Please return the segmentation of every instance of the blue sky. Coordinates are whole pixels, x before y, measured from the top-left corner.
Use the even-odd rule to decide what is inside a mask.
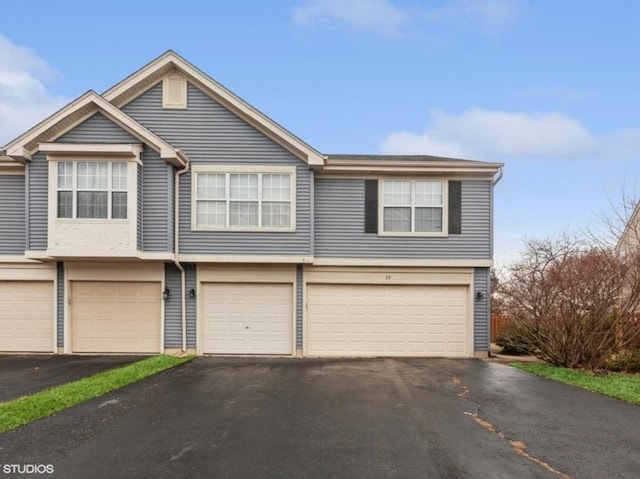
[[[544,237],[568,230],[580,230],[597,223],[597,215],[621,199],[622,192],[633,195],[640,190],[640,28],[640,3],[634,0],[528,0],[246,0],[125,2],[118,0],[107,2],[25,0],[4,3],[0,40],[0,146],[88,89],[102,92],[168,49],[172,49],[323,153],[370,153],[427,154],[506,162],[505,175],[495,190],[495,257],[499,266],[515,258],[524,238]]]

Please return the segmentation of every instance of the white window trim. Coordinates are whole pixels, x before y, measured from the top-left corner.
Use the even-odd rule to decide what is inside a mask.
[[[390,177],[380,178],[378,185],[378,236],[423,237],[448,237],[448,180],[440,178],[422,178]],[[402,181],[425,181],[442,182],[443,187],[442,222],[442,232],[406,232],[384,231],[384,181]],[[412,229],[414,226],[414,216],[413,211],[415,207],[413,196],[414,189],[412,184],[412,199],[411,203],[412,215]]]
[[[138,173],[142,166],[142,160],[143,144],[97,144],[83,143],[79,144],[43,144],[43,152],[47,153],[48,171],[48,242],[47,251],[56,251],[58,225],[77,225],[88,224],[111,225],[117,228],[121,225],[129,225],[128,244],[133,246],[137,245],[138,197]],[[57,166],[58,162],[107,162],[126,163],[128,179],[127,184],[127,219],[93,219],[71,218],[58,218],[57,189]],[[111,252],[111,254],[121,255],[124,250]],[[101,256],[105,251],[100,251]]]
[[[55,180],[56,184],[55,215],[56,220],[70,221],[95,222],[103,222],[103,221],[128,223],[131,215],[130,198],[130,184],[129,177],[132,173],[132,169],[127,161],[116,158],[102,161],[87,161],[83,159],[65,160],[59,160],[55,162],[56,166],[55,168],[56,172]],[[103,218],[84,218],[78,217],[78,193],[82,191],[97,192],[107,192],[107,217]],[[78,164],[81,163],[107,163],[107,188],[82,189],[78,187]],[[124,218],[112,218],[113,210],[113,193],[122,192],[127,193],[127,216]],[[62,191],[72,192],[72,217],[58,217],[58,193]],[[114,163],[127,165],[126,171],[127,177],[127,185],[126,189],[117,189],[113,187],[113,165]],[[72,186],[69,188],[60,188],[57,183],[58,179],[58,171],[60,163],[72,163],[72,169],[71,175],[72,179]]]
[[[295,166],[253,166],[247,165],[243,166],[227,165],[194,165],[192,168],[191,183],[191,231],[214,231],[237,232],[296,232],[296,227],[297,206],[296,199],[297,182]],[[250,227],[244,226],[234,227],[198,226],[197,221],[197,176],[202,173],[205,174],[209,173],[218,174],[241,174],[245,173],[262,174],[289,174],[291,178],[291,196],[290,200],[291,208],[291,219],[289,227]],[[258,201],[262,202],[261,197]]]

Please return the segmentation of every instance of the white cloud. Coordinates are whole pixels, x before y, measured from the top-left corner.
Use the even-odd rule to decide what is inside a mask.
[[[358,30],[376,32],[388,35],[398,35],[408,20],[407,14],[398,7],[385,0],[312,0],[301,6],[295,7],[292,13],[295,22],[305,26],[312,26],[320,22],[328,20],[336,20]]]
[[[309,27],[320,23],[339,22],[357,30],[382,34],[389,36],[397,36],[403,33],[407,26],[413,23],[441,24],[449,28],[453,25],[460,25],[467,29],[493,32],[503,29],[518,19],[523,6],[523,0],[452,0],[442,7],[428,8],[400,6],[387,0],[308,0],[305,4],[295,7],[292,12],[293,19],[298,24]]]
[[[449,115],[436,110],[432,111],[427,129],[423,133],[400,132],[391,132],[384,140],[381,147],[382,153],[393,154],[421,154],[478,159],[500,160],[522,158],[532,159],[557,158],[590,157],[597,153],[597,139],[580,122],[560,113],[542,113],[538,114],[516,113],[491,110],[473,107],[458,115]]]
[[[0,146],[4,144],[45,118],[69,101],[65,97],[51,95],[43,83],[55,77],[55,72],[48,67],[46,62],[29,49],[14,44],[0,33]]]

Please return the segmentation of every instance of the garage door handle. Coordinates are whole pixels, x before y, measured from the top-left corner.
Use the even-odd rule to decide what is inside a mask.
[[[244,328],[248,330],[249,328],[249,326],[244,326],[246,327]]]

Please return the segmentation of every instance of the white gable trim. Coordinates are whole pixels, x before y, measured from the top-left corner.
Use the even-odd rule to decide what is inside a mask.
[[[266,116],[172,51],[168,51],[164,54],[102,94],[105,99],[120,108],[133,99],[159,82],[168,71],[176,69],[184,74],[188,80],[202,88],[204,92],[216,100],[300,158],[311,166],[320,166],[324,164],[324,156],[281,126]],[[149,81],[149,77],[159,76],[156,81]],[[136,88],[140,84],[145,84],[144,88]]]
[[[178,151],[168,143],[120,110],[93,91],[89,91],[5,146],[7,155],[19,161],[31,160],[33,154],[40,150],[40,143],[48,144],[64,134],[74,128],[96,112],[100,112],[109,119],[139,139],[160,154],[161,158],[177,166],[183,166],[184,163]],[[79,115],[63,128],[55,129],[56,125],[75,114]],[[83,110],[87,111],[82,115]]]

